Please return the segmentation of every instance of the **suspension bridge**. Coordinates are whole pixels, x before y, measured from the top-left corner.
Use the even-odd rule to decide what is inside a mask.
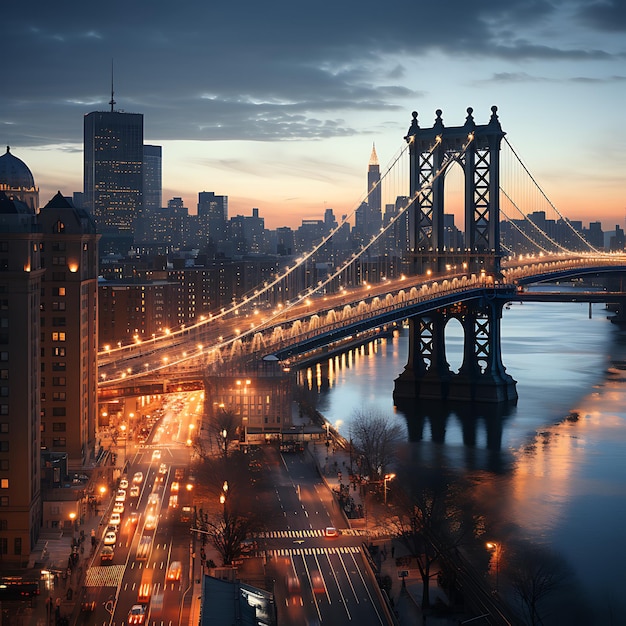
[[[220,311],[209,313],[194,324],[166,332],[161,336],[107,349],[99,353],[99,396],[106,399],[127,389],[138,394],[154,385],[163,390],[162,380],[197,381],[206,372],[247,367],[250,362],[271,361],[291,366],[305,355],[328,353],[409,321],[409,361],[396,382],[394,396],[397,400],[428,399],[475,400],[497,402],[516,398],[515,382],[506,372],[500,351],[500,321],[505,303],[525,299],[524,285],[591,275],[613,275],[626,269],[626,255],[607,253],[589,241],[581,225],[566,218],[548,198],[508,140],[501,127],[495,106],[487,123],[477,125],[470,107],[463,126],[446,127],[439,109],[432,127],[421,128],[415,111],[402,146],[362,202],[311,249],[267,282]],[[386,212],[375,233],[363,228],[356,248],[346,255],[333,252],[333,240],[354,218],[358,207],[378,193]],[[459,372],[451,372],[445,358],[445,326],[452,317],[460,320],[465,336],[463,362]],[[621,301],[624,294],[589,293],[586,301]],[[464,229],[455,228],[449,215],[460,216]],[[310,270],[320,266],[327,268],[324,274]],[[294,294],[294,284],[305,285]]]

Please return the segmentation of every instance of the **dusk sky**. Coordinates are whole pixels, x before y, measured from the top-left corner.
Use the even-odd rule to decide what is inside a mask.
[[[229,215],[248,214],[257,206],[268,227],[298,226],[302,219],[321,218],[325,207],[333,207],[337,216],[351,212],[365,195],[369,155],[375,142],[382,170],[402,146],[414,110],[418,111],[421,127],[431,126],[440,107],[446,126],[462,126],[469,106],[478,124],[487,123],[494,104],[510,142],[560,213],[587,223],[600,220],[607,230],[626,223],[626,2],[619,0],[487,0],[475,3],[458,0],[319,1],[311,4],[280,0],[265,2],[147,1],[94,3],[34,0],[28,3],[9,2],[3,6],[0,27],[3,45],[0,102],[0,142],[28,164],[38,184],[42,206],[59,190],[66,195],[82,190],[83,116],[93,110],[109,110],[112,60],[114,65],[116,109],[144,114],[145,142],[163,145],[163,200],[180,195],[195,213],[198,191],[229,195]]]

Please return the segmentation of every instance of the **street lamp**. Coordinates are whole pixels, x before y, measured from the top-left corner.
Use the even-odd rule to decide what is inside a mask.
[[[122,432],[124,439],[124,455],[123,460],[122,467],[124,467],[126,463],[127,445],[127,437],[126,433],[127,429],[127,425],[123,423],[123,424],[120,425],[120,429]]]
[[[385,475],[383,480],[384,488],[384,503],[386,506],[387,502],[387,489],[388,491],[387,483],[392,480],[396,477],[396,474],[392,473],[391,474],[387,474]]]
[[[224,451],[224,455],[226,459],[227,456],[227,438],[228,434],[226,429],[221,430],[221,435],[223,439]]]
[[[495,573],[496,571],[495,588],[496,592],[498,592],[499,580],[498,582],[499,576],[499,568],[500,552],[501,548],[499,543],[495,542],[487,542],[486,546],[489,550],[493,550],[495,562]]]

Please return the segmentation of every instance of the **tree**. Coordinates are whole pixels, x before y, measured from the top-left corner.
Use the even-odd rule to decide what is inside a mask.
[[[360,456],[362,464],[362,474],[367,476],[372,481],[382,480],[396,454],[398,444],[405,438],[405,433],[402,428],[389,417],[372,409],[364,411],[357,411],[353,414],[350,424],[350,436],[353,448],[358,456]]]
[[[223,564],[228,565],[241,556],[243,541],[258,534],[265,528],[265,520],[269,519],[269,512],[263,510],[257,497],[253,476],[248,465],[248,455],[236,451],[228,457],[203,458],[196,470],[198,478],[197,485],[199,498],[207,503],[206,511],[202,511],[199,525],[205,536],[212,542],[222,558]]]
[[[430,608],[430,596],[429,591],[432,566],[437,562],[445,560],[447,554],[453,553],[461,541],[463,535],[460,523],[461,510],[454,485],[445,484],[425,486],[415,485],[405,471],[399,471],[398,480],[402,485],[402,489],[396,492],[395,521],[397,538],[415,559],[422,579],[422,609]]]
[[[548,548],[526,543],[520,543],[508,548],[508,557],[503,565],[511,586],[521,604],[529,625],[536,626],[551,623],[551,615],[556,615],[554,623],[563,623],[565,606],[572,604],[572,599],[580,597],[579,593],[572,593],[572,588],[575,582],[572,570],[560,556]],[[590,623],[585,607],[577,601],[576,606],[576,616],[566,619],[567,623]]]

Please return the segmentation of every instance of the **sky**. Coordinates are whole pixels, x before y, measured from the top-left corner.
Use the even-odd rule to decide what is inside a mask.
[[[100,3],[33,0],[27,3],[10,2],[3,6],[0,26],[3,49],[0,65],[0,141],[32,169],[43,206],[59,189],[65,196],[82,189],[83,116],[94,110],[109,110],[112,64],[116,109],[144,114],[144,141],[163,146],[163,201],[180,196],[193,214],[201,190],[229,196],[229,215],[250,215],[256,206],[268,227],[298,226],[302,219],[320,219],[328,206],[338,215],[352,212],[367,193],[367,165],[374,143],[382,172],[402,147],[413,111],[418,111],[421,128],[432,126],[437,108],[442,110],[445,126],[462,126],[470,106],[477,124],[487,124],[493,104],[509,141],[559,212],[573,219],[602,222],[605,229],[626,225],[626,3],[622,0],[402,0],[322,0],[309,4],[283,0],[225,2],[142,0]]]

